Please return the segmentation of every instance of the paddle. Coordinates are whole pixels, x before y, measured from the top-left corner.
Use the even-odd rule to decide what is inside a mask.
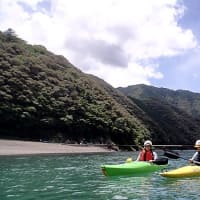
[[[159,165],[164,165],[168,164],[168,158],[160,157],[162,158],[157,158],[156,160],[150,161],[154,164]],[[133,162],[132,158],[127,158],[126,163]]]
[[[188,159],[181,156],[176,152],[169,151],[165,151],[164,153],[164,157],[165,156],[172,159],[176,159],[181,158],[185,160],[189,160]]]
[[[157,159],[152,161],[152,163],[159,165],[164,165],[168,164],[168,159],[163,157],[164,158],[160,157],[162,158],[157,158]]]
[[[181,156],[176,152],[169,151],[165,151],[164,153],[164,157],[165,156],[172,159],[176,159],[181,158],[181,159],[189,161],[190,160]],[[195,164],[200,165],[200,162],[193,160],[192,162]]]

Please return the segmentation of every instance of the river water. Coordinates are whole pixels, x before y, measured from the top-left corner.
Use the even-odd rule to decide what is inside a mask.
[[[147,200],[172,200],[176,199],[178,200],[199,199],[200,183],[200,177],[194,178],[173,179],[161,177],[158,172],[154,172],[154,173],[144,177],[116,177],[112,178],[106,177],[101,173],[100,166],[103,164],[114,164],[123,163],[128,157],[132,157],[134,160],[137,156],[137,153],[129,152],[115,152],[117,153],[94,154],[63,155],[23,156],[0,156],[0,200],[85,200],[134,200],[138,199]],[[187,164],[187,161],[180,159],[176,160],[169,160],[169,164],[168,169],[176,168]],[[195,151],[181,151],[180,154],[188,159]]]

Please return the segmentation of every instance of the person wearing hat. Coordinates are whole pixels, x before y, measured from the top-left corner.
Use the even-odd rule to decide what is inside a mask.
[[[158,157],[156,152],[153,152],[152,147],[152,142],[149,140],[148,140],[144,142],[144,147],[140,152],[136,160],[137,161],[148,161],[150,162],[157,159]]]
[[[197,148],[197,150],[194,154],[190,160],[189,158],[189,162],[199,165],[200,165],[200,140],[198,140],[195,142],[195,146],[193,147]]]

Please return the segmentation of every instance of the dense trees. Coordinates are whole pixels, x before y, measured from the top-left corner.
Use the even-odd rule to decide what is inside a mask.
[[[118,144],[142,144],[145,139],[153,139],[154,144],[187,144],[194,143],[195,139],[199,138],[200,123],[199,119],[200,113],[200,94],[197,94],[184,91],[175,91],[144,86],[139,86],[115,89],[102,80],[94,76],[83,73],[72,65],[69,61],[62,56],[53,54],[40,45],[30,45],[18,37],[12,29],[10,29],[4,32],[0,32],[0,137],[21,138],[35,140],[49,140],[62,142],[69,141],[79,142],[83,140],[88,142],[99,143],[107,143],[114,142]]]
[[[143,85],[137,85],[133,86],[130,86],[126,88],[117,88],[125,94],[135,103],[146,113],[146,118],[141,117],[145,124],[148,124],[148,127],[152,134],[152,137],[156,143],[163,144],[189,144],[193,143],[196,139],[200,138],[200,123],[199,118],[200,108],[199,106],[200,94],[187,91],[180,91],[182,90],[175,91],[167,89]],[[191,112],[195,110],[195,113]],[[140,117],[139,115],[136,116]]]
[[[135,104],[131,102],[124,96],[103,81],[93,76],[82,73],[71,64],[62,56],[58,56],[46,50],[45,47],[38,45],[32,46],[17,37],[13,30],[4,31],[4,33],[0,32],[0,127],[0,133],[1,137],[16,137],[39,140],[40,139],[59,141],[73,140],[78,142],[84,138],[89,142],[109,142],[113,141],[119,144],[133,144],[141,142],[144,138],[149,136],[149,132],[141,122],[134,114],[131,109],[127,110],[124,105],[128,105],[132,108],[139,110]]]

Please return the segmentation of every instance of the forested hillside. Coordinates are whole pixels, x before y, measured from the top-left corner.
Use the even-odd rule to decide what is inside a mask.
[[[145,139],[152,139],[154,144],[193,144],[195,140],[200,138],[200,94],[187,91],[177,91],[149,86],[139,85],[116,89],[97,77],[83,73],[71,64],[67,59],[62,56],[51,53],[44,47],[40,45],[31,45],[16,36],[15,32],[11,28],[4,32],[0,32],[0,138],[14,138],[32,140],[45,140],[61,142],[77,142],[108,143],[141,145]]]
[[[10,29],[4,32],[0,32],[0,128],[0,137],[13,138],[19,138],[35,140],[50,140],[63,142],[68,141],[79,142],[83,140],[90,142],[106,143],[112,141],[118,144],[135,144],[142,143],[145,138],[151,138],[150,132],[142,120],[137,117],[136,112],[142,116],[146,115],[137,105],[121,93],[102,80],[94,76],[85,74],[76,68],[65,58],[47,51],[45,47],[38,45],[31,46],[16,36],[14,30]]]
[[[199,93],[195,93],[185,90],[176,90],[176,91],[165,88],[160,88],[139,84],[141,85],[128,86],[130,87],[123,88],[119,88],[119,90],[123,92],[125,95],[134,97],[135,98],[143,100],[144,99],[159,99],[168,103],[186,112],[190,115],[195,118],[200,119],[200,95]]]
[[[200,94],[181,90],[175,91],[163,88],[158,88],[150,86],[142,85],[137,85],[133,86],[130,86],[126,88],[117,88],[126,95],[144,111],[149,118],[151,118],[151,122],[144,122],[148,125],[153,137],[158,143],[177,144],[192,144],[196,139],[200,138],[200,119],[199,115],[200,111],[199,107],[200,101]]]

